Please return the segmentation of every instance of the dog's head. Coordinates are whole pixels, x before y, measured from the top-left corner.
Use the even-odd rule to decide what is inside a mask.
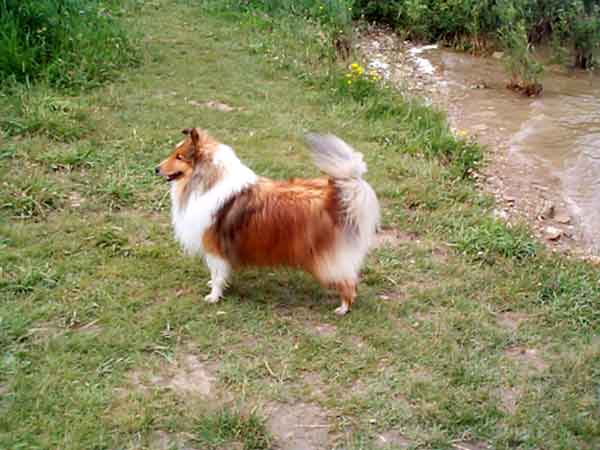
[[[155,169],[156,174],[163,177],[169,182],[184,179],[189,179],[194,172],[194,168],[204,159],[208,156],[212,149],[212,141],[208,134],[201,130],[196,128],[183,129],[182,133],[186,135],[186,138],[178,144],[170,156],[160,163]]]

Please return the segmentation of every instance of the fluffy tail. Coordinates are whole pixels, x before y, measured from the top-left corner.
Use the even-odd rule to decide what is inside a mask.
[[[355,178],[361,178],[363,174],[367,172],[367,167],[363,160],[363,156],[360,152],[355,152],[348,144],[334,135],[329,134],[325,135],[311,134],[306,135],[306,141],[311,148],[315,164],[324,172],[336,179]]]
[[[336,136],[330,135],[307,134],[306,141],[311,148],[314,161],[317,166],[332,178],[340,194],[340,198],[345,214],[347,228],[360,236],[360,240],[369,246],[379,225],[380,212],[379,203],[374,191],[368,183],[362,179],[362,175],[368,171],[362,155]]]

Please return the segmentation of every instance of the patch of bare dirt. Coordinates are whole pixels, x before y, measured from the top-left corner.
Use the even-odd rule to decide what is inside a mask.
[[[457,450],[489,450],[492,448],[488,444],[482,441],[471,440],[462,441],[453,443],[453,448]]]
[[[87,334],[97,334],[103,329],[98,323],[98,319],[89,322],[84,324],[78,323],[73,325],[71,328],[74,331]]]
[[[514,346],[505,350],[505,356],[516,363],[526,372],[541,372],[547,369],[548,365],[539,354],[539,350],[518,346]]]
[[[322,399],[326,397],[325,392],[325,384],[321,377],[319,373],[313,372],[307,372],[302,376],[302,380],[307,387],[309,387],[311,393],[314,397],[318,399]]]
[[[506,412],[510,414],[514,414],[517,409],[518,401],[521,395],[521,391],[515,387],[509,388],[503,388],[499,390],[498,394],[500,398],[501,404],[501,409]]]
[[[334,337],[337,333],[337,326],[325,323],[307,323],[307,330],[312,334],[319,337]]]
[[[376,248],[388,246],[394,247],[398,245],[403,242],[416,240],[419,237],[414,233],[405,232],[395,229],[382,229],[376,236]]]
[[[375,447],[382,449],[390,449],[399,450],[406,449],[410,448],[413,444],[411,440],[407,438],[400,433],[396,431],[387,431],[377,436],[375,443]]]
[[[512,331],[516,331],[519,327],[521,323],[529,319],[529,315],[524,313],[512,312],[505,312],[497,314],[496,318],[499,325]]]
[[[210,101],[200,102],[193,100],[188,101],[188,103],[193,106],[208,108],[223,112],[231,112],[237,110],[238,108],[229,105],[218,101]]]
[[[30,328],[27,332],[25,338],[30,338],[34,342],[38,344],[46,343],[52,339],[60,336],[64,334],[65,330],[56,324],[51,322],[38,322],[35,326]]]
[[[409,373],[409,378],[415,382],[428,383],[432,382],[433,378],[433,373],[428,369],[423,367],[419,368],[418,367],[410,370]]]
[[[279,403],[271,403],[265,407],[268,428],[273,436],[278,450],[321,450],[331,448],[330,423],[328,413],[317,405],[306,403],[285,404]]]
[[[175,434],[160,430],[151,433],[149,441],[149,450],[197,450],[193,447],[186,445],[187,440],[185,435],[182,433]]]
[[[442,262],[447,261],[451,253],[451,249],[448,246],[444,245],[439,245],[432,247],[432,256],[437,260]]]
[[[368,345],[362,337],[355,335],[349,337],[350,342],[354,347],[358,349],[362,349],[366,347]]]
[[[201,397],[209,399],[216,399],[224,395],[216,390],[215,382],[219,364],[212,361],[202,361],[197,355],[191,354],[185,354],[180,356],[170,364],[163,367],[159,373],[148,373],[139,369],[129,373],[129,379],[135,388],[142,391],[152,389],[167,389],[172,391],[182,397],[192,396]]]

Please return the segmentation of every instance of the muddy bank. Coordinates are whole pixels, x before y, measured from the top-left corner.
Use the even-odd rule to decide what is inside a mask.
[[[530,225],[536,235],[552,249],[580,255],[600,254],[600,99],[600,83],[597,77],[581,72],[567,73],[557,69],[548,73],[544,80],[544,92],[541,98],[525,98],[505,88],[507,77],[502,64],[502,53],[488,59],[442,49],[435,45],[417,46],[401,40],[387,29],[370,29],[359,40],[359,49],[371,67],[377,69],[391,85],[419,95],[447,112],[450,124],[457,135],[476,140],[488,148],[485,165],[477,176],[481,188],[498,199],[494,214],[510,223],[525,221]]]

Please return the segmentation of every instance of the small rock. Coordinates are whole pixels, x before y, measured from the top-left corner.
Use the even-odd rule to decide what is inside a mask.
[[[495,51],[494,53],[493,51],[492,57],[496,59],[502,59],[504,55],[504,52],[499,51]]]
[[[567,215],[561,214],[562,215],[557,215],[555,218],[556,222],[563,224],[568,224],[571,222],[571,218]]]
[[[544,233],[544,237],[548,240],[554,241],[559,239],[562,235],[564,233],[560,229],[553,227],[550,226],[545,228]]]
[[[598,256],[590,255],[583,259],[595,266],[600,266],[600,256]]]
[[[546,202],[543,207],[541,213],[539,217],[540,218],[545,220],[554,218],[555,212],[555,205],[550,202]]]
[[[504,210],[501,210],[497,209],[493,211],[493,214],[494,216],[503,220],[507,220],[509,216],[508,212]]]

